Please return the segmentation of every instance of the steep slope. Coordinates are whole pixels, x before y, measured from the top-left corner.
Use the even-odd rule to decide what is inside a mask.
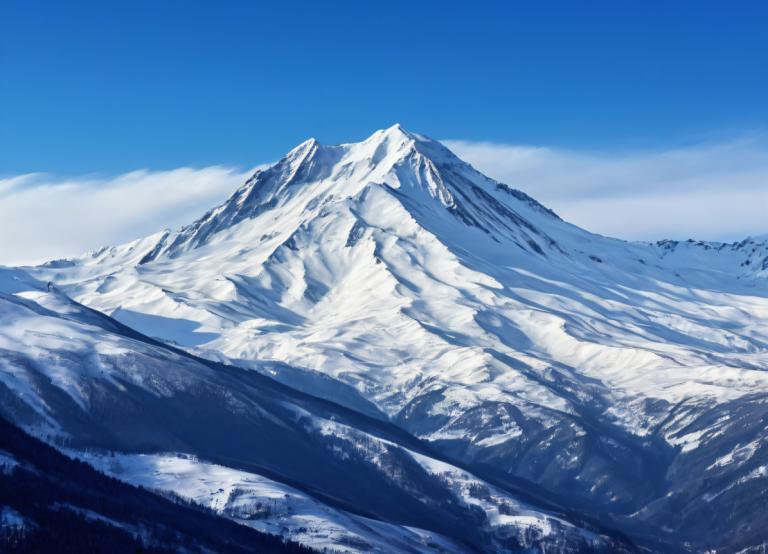
[[[119,455],[184,452],[197,472],[217,465],[274,487],[290,488],[326,514],[317,533],[293,533],[280,527],[263,527],[314,547],[320,544],[353,552],[366,551],[378,543],[397,544],[400,552],[499,550],[562,548],[573,550],[609,551],[631,549],[628,542],[574,516],[559,514],[555,503],[525,493],[513,484],[475,476],[394,425],[286,387],[258,373],[203,360],[149,339],[100,313],[76,303],[52,286],[38,282],[18,270],[0,270],[0,414],[60,447],[65,446],[73,453],[97,452],[113,461]],[[493,488],[494,495],[479,505],[464,489]],[[239,511],[221,512],[240,521],[259,514],[247,504]],[[255,503],[265,493],[259,488],[246,493]],[[230,490],[232,502],[243,492],[240,485]],[[136,484],[139,475],[128,473],[120,476]],[[182,494],[184,486],[181,480],[170,491]],[[509,517],[500,519],[495,515],[501,505]],[[438,474],[432,469],[436,463],[446,466]]]
[[[268,533],[286,537],[319,550],[328,549],[335,552],[443,551],[447,552],[466,551],[460,545],[419,529],[397,526],[336,509],[295,488],[259,475],[205,462],[189,455],[147,454],[122,454],[96,455],[92,453],[77,453],[82,459],[117,478],[155,490],[165,491],[194,501],[243,524]]]
[[[729,499],[701,484],[716,467],[720,484],[734,486],[768,461],[760,448],[745,467],[716,462],[748,444],[765,442],[765,428],[736,421],[761,421],[768,385],[768,295],[765,288],[767,243],[752,239],[730,245],[692,242],[630,243],[595,235],[569,224],[525,194],[483,176],[436,142],[393,126],[360,143],[330,146],[307,140],[270,168],[258,171],[232,197],[191,225],[126,245],[29,269],[41,279],[54,282],[74,298],[154,337],[186,347],[200,356],[253,369],[378,418],[391,420],[451,456],[508,476],[536,482],[579,511],[594,509],[642,537],[651,523],[654,534],[683,548],[730,547],[740,540],[737,528],[716,515],[727,509]],[[742,523],[754,525],[749,509],[764,493],[767,485],[760,479],[754,500],[745,499]]]
[[[86,464],[70,459],[0,418],[0,511],[3,515],[0,531],[0,550],[7,553],[40,552],[80,553],[85,552],[153,552],[308,553],[312,551],[296,544],[286,543],[270,535],[249,530],[194,506],[185,506],[107,477]]]

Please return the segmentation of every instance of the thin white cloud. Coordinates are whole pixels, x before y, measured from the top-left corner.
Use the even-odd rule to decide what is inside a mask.
[[[174,228],[191,221],[225,198],[241,185],[251,172],[215,166],[199,169],[183,168],[167,171],[136,171],[109,178],[89,177],[64,179],[42,174],[30,174],[0,179],[0,263],[7,265],[33,263],[54,258],[77,255],[104,245],[118,244],[168,228]]]
[[[724,143],[660,151],[617,154],[591,153],[549,148],[449,140],[444,143],[461,157],[489,176],[522,190],[552,208],[567,220],[595,232],[629,239],[652,240],[663,238],[697,238],[711,240],[730,240],[768,232],[768,145],[757,137]]]

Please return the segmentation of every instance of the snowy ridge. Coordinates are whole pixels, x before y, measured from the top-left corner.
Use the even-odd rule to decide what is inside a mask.
[[[84,460],[110,475],[149,489],[173,493],[206,506],[243,524],[314,548],[353,553],[361,551],[381,553],[390,552],[395,548],[415,552],[435,552],[439,549],[452,552],[464,552],[465,548],[459,544],[423,530],[396,526],[347,513],[327,506],[299,490],[258,475],[204,462],[187,455],[122,455],[100,456],[75,453]]]

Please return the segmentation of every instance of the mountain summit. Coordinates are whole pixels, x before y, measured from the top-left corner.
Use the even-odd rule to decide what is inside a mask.
[[[302,210],[304,222],[335,202],[345,202],[350,208],[361,203],[371,189],[381,189],[372,195],[388,194],[408,208],[426,213],[432,210],[446,210],[465,224],[481,229],[489,235],[511,233],[519,236],[519,243],[537,251],[551,241],[540,235],[533,224],[496,196],[509,197],[522,202],[518,208],[554,215],[522,193],[508,188],[485,177],[460,160],[439,142],[404,130],[399,124],[379,131],[362,142],[335,146],[323,146],[313,138],[303,142],[272,166],[259,170],[224,203],[176,233],[165,235],[141,262],[146,263],[164,254],[174,256],[184,251],[204,245],[212,236],[245,220],[255,218],[269,210]]]
[[[653,549],[734,547],[748,540],[716,514],[728,512],[758,528],[757,506],[768,489],[760,479],[768,459],[765,413],[768,391],[768,296],[765,292],[768,246],[758,239],[729,244],[694,242],[631,243],[597,235],[567,223],[524,193],[486,177],[455,156],[440,143],[394,125],[358,143],[325,146],[310,138],[267,169],[259,170],[225,202],[183,228],[71,260],[54,262],[27,270],[81,302],[163,342],[174,344],[202,357],[253,370],[378,419],[392,422],[454,459],[492,469],[495,474],[533,484],[567,509],[586,510],[635,537],[658,537]]]

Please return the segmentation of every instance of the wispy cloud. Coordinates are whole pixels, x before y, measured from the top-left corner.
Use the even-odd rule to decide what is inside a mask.
[[[199,169],[183,168],[167,171],[136,171],[113,177],[58,178],[44,174],[30,174],[0,179],[0,264],[32,263],[57,257],[72,256],[103,245],[117,244],[153,233],[167,227],[174,228],[191,221],[225,198],[243,183],[250,171],[216,166]]]
[[[455,153],[488,175],[526,192],[556,211],[567,220],[593,231],[623,238],[646,240],[665,238],[697,238],[713,240],[729,240],[768,232],[768,144],[758,136],[735,141],[660,151],[624,153],[620,155],[538,147],[471,142],[452,140],[444,141]]]

